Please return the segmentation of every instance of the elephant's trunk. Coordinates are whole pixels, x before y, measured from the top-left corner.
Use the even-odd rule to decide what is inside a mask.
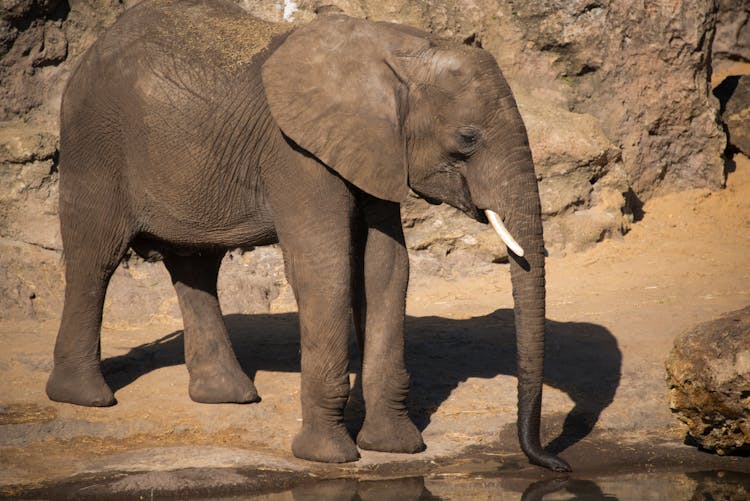
[[[508,160],[507,169],[514,173],[514,181],[508,194],[509,206],[502,207],[500,214],[505,215],[508,228],[525,252],[523,256],[510,252],[510,262],[517,344],[518,388],[518,434],[521,447],[531,462],[556,471],[570,471],[570,466],[561,459],[544,451],[540,441],[540,425],[545,339],[545,260],[541,209],[536,178],[530,151],[525,140]]]
[[[540,441],[540,423],[543,374],[545,325],[545,262],[541,209],[535,172],[524,125],[509,93],[502,120],[506,127],[504,136],[497,141],[496,154],[488,163],[503,166],[481,169],[481,173],[469,182],[472,198],[478,208],[495,211],[504,221],[508,231],[516,240],[523,252],[523,257],[511,249],[510,260],[517,342],[518,386],[518,434],[521,447],[531,462],[558,471],[570,471],[569,465],[559,458],[544,451]]]

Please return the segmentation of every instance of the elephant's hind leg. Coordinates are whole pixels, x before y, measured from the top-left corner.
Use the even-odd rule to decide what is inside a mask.
[[[164,262],[171,276],[183,316],[186,364],[190,377],[189,393],[192,400],[204,403],[247,403],[259,401],[255,386],[242,369],[233,351],[219,305],[216,286],[219,269],[223,253],[204,253],[186,256],[170,254],[164,258]]]
[[[79,207],[67,208],[61,204],[61,226],[66,258],[66,283],[63,313],[54,351],[54,366],[46,386],[46,393],[51,400],[86,406],[110,406],[116,403],[113,393],[105,381],[100,368],[100,333],[105,294],[110,279],[128,247],[128,235],[124,224],[113,223],[105,217],[93,217],[94,210],[88,211],[90,217],[83,225],[78,221],[85,210]]]

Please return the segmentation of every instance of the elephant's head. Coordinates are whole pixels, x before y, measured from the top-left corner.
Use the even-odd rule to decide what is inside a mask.
[[[544,343],[545,302],[544,249],[538,189],[526,132],[512,94],[493,57],[484,50],[438,40],[426,33],[400,25],[368,22],[339,15],[325,16],[291,34],[269,58],[263,68],[263,81],[272,114],[285,135],[366,193],[384,199],[402,203],[410,189],[431,202],[447,202],[480,221],[493,223],[510,250],[518,345],[519,413],[518,427],[521,446],[532,462],[556,470],[570,470],[565,462],[541,449],[539,434]]]

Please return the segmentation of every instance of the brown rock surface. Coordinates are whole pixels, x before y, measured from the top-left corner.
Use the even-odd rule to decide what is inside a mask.
[[[742,310],[730,313],[717,320],[702,324],[678,337],[667,361],[667,383],[670,389],[670,407],[680,420],[687,425],[688,433],[703,448],[716,451],[720,455],[750,448],[750,306]]]
[[[242,0],[239,4],[256,15],[278,22],[308,22],[320,4],[333,4],[350,15],[410,24],[443,36],[482,45],[497,58],[514,91],[527,126],[540,181],[548,249],[551,254],[582,250],[601,240],[626,233],[640,204],[654,193],[696,187],[716,188],[722,184],[724,135],[716,121],[717,103],[707,92],[708,63],[716,17],[711,0],[694,0],[658,6],[629,2],[499,2],[495,0],[369,0],[296,1]],[[55,142],[60,95],[65,81],[81,54],[122,11],[139,0],[91,2],[58,0],[7,0],[0,17],[0,119],[0,177],[0,238],[60,251],[56,206],[57,182],[56,154],[49,146]],[[414,198],[403,208],[414,278],[490,271],[506,258],[504,248],[489,230],[447,206],[432,207]],[[290,299],[277,261],[272,277],[261,286],[241,273],[232,275],[263,312],[269,306],[264,297]],[[131,270],[115,278],[127,298],[127,287],[146,288],[145,278],[161,272],[160,266],[131,261]],[[14,290],[26,283],[41,282],[31,261],[22,275],[9,273]],[[167,307],[155,299],[144,304],[148,317]],[[721,43],[742,48],[743,34]],[[22,317],[23,311],[1,299],[0,303]]]
[[[718,188],[722,183],[724,138],[716,119],[717,106],[708,93],[707,80],[711,39],[715,28],[714,6],[712,0],[697,0],[663,3],[562,1],[508,3],[513,26],[522,31],[528,52],[549,58],[557,81],[568,85],[567,103],[575,112],[591,114],[598,119],[604,132],[622,151],[622,163],[634,192],[643,199],[660,192],[696,187]]]
[[[40,128],[27,125],[19,122],[0,124],[0,236],[54,250],[61,250],[57,212],[57,184],[58,176],[55,160],[57,148],[57,136]]]

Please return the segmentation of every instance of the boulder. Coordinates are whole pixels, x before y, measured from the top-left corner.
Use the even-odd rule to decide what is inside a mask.
[[[597,119],[591,115],[571,112],[551,102],[542,101],[522,92],[518,92],[516,98],[528,132],[529,140],[540,181],[540,193],[543,214],[548,217],[569,212],[575,208],[586,208],[590,206],[595,183],[621,160],[621,152],[604,134]],[[627,190],[628,184],[624,179],[621,189]]]
[[[720,455],[750,449],[750,306],[728,314],[717,320],[702,324],[679,336],[666,362],[670,408],[680,421],[686,424],[688,433],[702,448],[715,451]]]

